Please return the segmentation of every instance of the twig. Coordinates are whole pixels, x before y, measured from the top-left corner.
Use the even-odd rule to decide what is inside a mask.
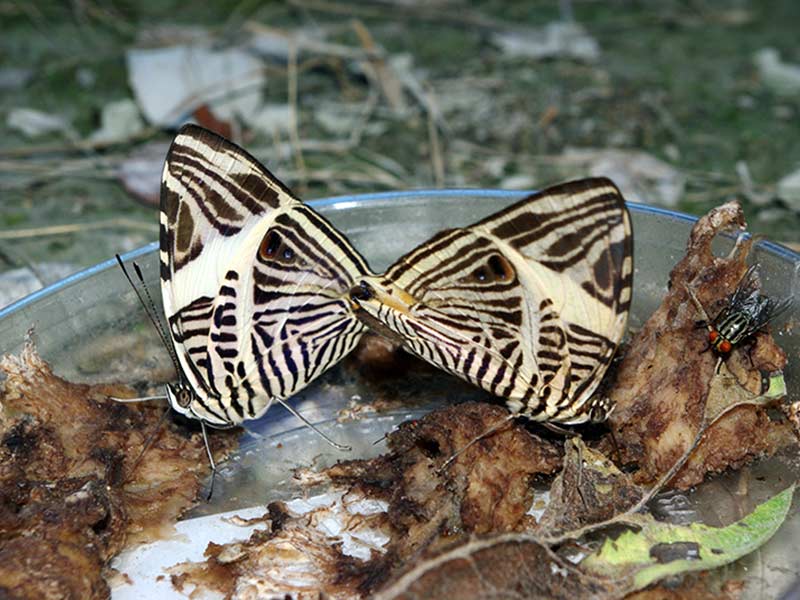
[[[378,92],[370,86],[367,98],[364,103],[356,124],[351,131],[349,139],[349,143],[355,146],[360,144],[364,131],[371,117],[374,112],[378,102]]]
[[[542,538],[547,544],[556,545],[569,540],[578,539],[589,533],[617,524],[637,526],[641,525],[640,519],[637,515],[672,479],[686,463],[696,449],[700,445],[709,429],[734,409],[747,405],[758,405],[751,399],[736,402],[724,408],[710,421],[706,421],[697,433],[693,442],[680,458],[657,481],[643,496],[637,503],[625,511],[603,521],[586,525],[577,529],[554,536]]]
[[[346,173],[339,169],[332,168],[312,170],[305,172],[306,181],[314,181],[325,182],[338,181],[352,184],[371,185],[379,184],[391,189],[395,189],[404,187],[404,183],[392,174],[382,170],[377,167],[373,166],[369,173],[360,173],[356,172]],[[296,172],[286,172],[282,174],[288,179],[300,178],[300,173]]]
[[[429,110],[427,113],[427,125],[430,148],[431,160],[433,168],[435,187],[444,187],[445,171],[444,160],[442,154],[437,126],[434,115],[434,112]]]
[[[458,10],[446,9],[442,10],[428,6],[424,3],[418,3],[408,6],[399,3],[374,1],[370,3],[341,3],[324,0],[289,0],[289,4],[299,8],[333,14],[351,16],[356,15],[367,18],[385,18],[388,10],[395,17],[424,21],[434,21],[459,26],[468,25],[484,29],[493,30],[512,29],[516,26],[489,18],[477,12],[466,10],[461,6]]]
[[[407,107],[403,93],[403,85],[399,79],[383,58],[372,36],[362,21],[356,19],[352,21],[352,26],[366,52],[372,57],[369,62],[374,72],[374,76],[389,104],[392,109],[401,114],[406,113]]]
[[[67,144],[53,144],[37,145],[5,149],[0,149],[0,158],[6,158],[23,157],[32,155],[41,154],[71,153],[76,151],[87,151],[102,150],[110,147],[133,143],[147,140],[159,131],[152,127],[148,127],[127,139],[123,140],[80,140]]]
[[[243,31],[258,35],[269,35],[284,38],[289,46],[294,43],[296,49],[299,54],[305,51],[318,54],[352,60],[368,60],[373,57],[370,51],[360,48],[320,41],[276,28],[266,26],[254,21],[247,21],[243,27]],[[375,52],[382,52],[376,48]]]
[[[0,244],[0,256],[8,265],[16,267],[20,265],[28,269],[33,275],[40,285],[45,286],[46,282],[44,276],[35,264],[26,257],[15,250],[11,250],[6,244]]]
[[[48,226],[43,227],[8,230],[0,230],[0,239],[21,239],[44,236],[59,235],[90,230],[120,228],[154,232],[158,229],[154,223],[146,223],[122,217],[87,223],[78,223]]]
[[[299,172],[299,178],[303,188],[307,187],[306,174],[306,167],[302,152],[298,130],[298,109],[297,102],[298,88],[297,65],[297,49],[294,40],[290,40],[289,45],[288,68],[288,93],[289,115],[289,135],[296,166]]]

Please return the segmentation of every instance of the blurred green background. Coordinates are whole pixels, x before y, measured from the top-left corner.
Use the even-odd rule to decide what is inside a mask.
[[[800,3],[795,0],[731,1],[602,2],[597,0],[501,2],[397,0],[355,3],[321,0],[202,2],[72,0],[64,3],[0,1],[0,306],[76,270],[157,239],[158,176],[169,140],[181,123],[191,119],[222,132],[251,151],[303,198],[395,189],[446,187],[489,187],[532,189],[572,177],[605,173],[619,182],[628,199],[699,214],[724,201],[737,198],[744,204],[751,230],[791,245],[800,242]]]

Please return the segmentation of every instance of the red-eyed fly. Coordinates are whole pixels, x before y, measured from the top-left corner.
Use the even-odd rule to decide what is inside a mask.
[[[708,346],[704,351],[711,349],[722,359],[726,359],[737,345],[747,341],[754,335],[765,328],[769,322],[790,308],[793,301],[792,296],[778,301],[760,293],[758,270],[758,264],[749,267],[728,300],[726,305],[714,319],[710,320],[692,291],[689,290],[690,296],[705,319],[698,324],[708,329]]]

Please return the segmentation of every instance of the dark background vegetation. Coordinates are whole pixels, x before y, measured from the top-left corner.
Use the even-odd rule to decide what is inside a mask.
[[[92,141],[106,105],[134,97],[125,54],[132,48],[181,44],[200,29],[214,48],[236,47],[266,25],[290,36],[299,33],[354,52],[349,59],[322,49],[301,49],[295,57],[263,56],[263,101],[288,107],[295,120],[289,131],[270,136],[234,119],[221,124],[304,198],[393,189],[444,187],[513,187],[530,189],[602,168],[606,151],[622,151],[621,169],[646,156],[636,175],[645,181],[631,200],[663,205],[662,186],[677,190],[669,207],[696,214],[733,197],[743,201],[752,230],[790,244],[800,242],[800,200],[784,192],[779,182],[800,168],[800,95],[758,67],[756,53],[771,46],[788,65],[800,65],[800,4],[794,0],[751,1],[731,0],[468,2],[456,0],[390,0],[365,3],[321,0],[201,2],[72,0],[60,2],[0,1],[0,268],[8,291],[26,277],[40,284],[157,239],[157,211],[153,195],[135,197],[125,185],[124,167],[133,155],[159,165],[166,144],[178,125],[146,125],[136,133],[108,142]],[[515,56],[504,50],[497,37],[511,34],[535,42],[547,24],[564,21],[577,23],[600,50],[594,59],[577,58],[566,51],[543,57]],[[21,107],[59,118],[65,126],[47,133],[26,135],[10,116]],[[331,107],[360,117],[338,132],[321,113]],[[576,159],[575,151],[588,150],[592,156]]]

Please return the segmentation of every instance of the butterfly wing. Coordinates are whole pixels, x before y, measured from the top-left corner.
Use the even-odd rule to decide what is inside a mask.
[[[180,130],[167,154],[162,181],[160,245],[162,296],[171,336],[183,374],[195,393],[189,412],[212,424],[227,425],[263,415],[273,399],[291,396],[353,349],[364,328],[353,315],[346,293],[357,278],[370,273],[367,264],[331,224],[300,201],[256,160],[239,147],[202,128],[189,125]]]
[[[631,296],[632,270],[632,237],[629,217],[621,194],[609,179],[586,179],[556,186],[527,198],[471,226],[443,232],[397,261],[382,277],[366,279],[354,290],[363,320],[393,332],[416,355],[507,400],[511,409],[534,419],[575,423],[595,418],[590,397],[600,381],[624,333]],[[369,299],[358,301],[357,292],[369,288]]]

